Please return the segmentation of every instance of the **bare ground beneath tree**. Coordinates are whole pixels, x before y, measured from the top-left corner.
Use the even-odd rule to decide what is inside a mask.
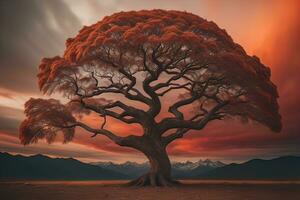
[[[0,197],[4,200],[21,200],[37,200],[42,199],[53,200],[66,200],[70,199],[75,200],[79,199],[92,200],[106,199],[127,200],[150,200],[154,199],[165,200],[171,199],[182,200],[241,200],[245,199],[250,200],[279,200],[286,199],[290,200],[295,199],[300,199],[300,181],[287,181],[283,182],[273,181],[219,181],[184,181],[185,184],[177,187],[160,188],[154,187],[130,187],[120,186],[124,182],[112,181],[41,181],[19,182],[0,182]]]

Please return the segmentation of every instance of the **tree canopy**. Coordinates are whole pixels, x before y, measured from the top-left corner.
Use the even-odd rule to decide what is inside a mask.
[[[48,142],[52,141],[55,133],[62,130],[65,135],[65,141],[72,139],[74,134],[74,127],[79,126],[93,133],[93,136],[100,134],[107,136],[119,145],[129,146],[140,150],[148,156],[148,152],[139,145],[137,141],[141,141],[147,136],[158,139],[163,146],[182,136],[190,130],[200,130],[210,121],[223,119],[227,117],[237,117],[245,121],[256,121],[277,132],[281,130],[281,124],[277,101],[278,95],[276,87],[270,80],[270,69],[261,63],[258,57],[248,55],[240,45],[235,43],[225,30],[218,27],[214,22],[210,22],[196,15],[186,12],[158,10],[141,10],[143,11],[120,12],[107,17],[93,25],[83,27],[76,37],[67,40],[64,55],[42,59],[39,69],[38,80],[40,90],[47,94],[57,92],[62,94],[70,100],[67,104],[63,104],[53,99],[32,99],[27,102],[25,111],[27,118],[21,125],[20,137],[23,144],[35,142],[41,138],[46,138]],[[133,142],[132,136],[124,137],[119,136],[105,129],[106,117],[112,117],[126,123],[138,123],[143,127],[144,136]],[[78,115],[94,112],[105,118],[100,128],[93,128],[79,121]],[[156,117],[161,113],[164,103],[161,98],[171,93],[178,94],[179,98],[166,109],[173,116],[164,118],[159,121]],[[191,104],[195,107],[193,115],[188,117],[181,109]],[[128,105],[123,99],[143,103],[142,107]],[[122,99],[106,99],[106,94],[117,94],[122,95]],[[173,134],[163,135],[170,130],[176,130]]]

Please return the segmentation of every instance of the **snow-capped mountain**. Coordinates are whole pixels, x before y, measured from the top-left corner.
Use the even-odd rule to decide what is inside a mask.
[[[121,164],[110,162],[98,162],[90,163],[90,164],[99,166],[104,169],[110,169],[117,172],[121,172],[121,170],[123,174],[127,175],[132,178],[134,178],[145,173],[149,170],[149,163],[139,163],[127,161],[128,162],[121,163]]]
[[[225,166],[225,164],[219,161],[213,161],[208,159],[204,160],[199,159],[201,160],[194,162],[189,161],[183,162],[173,162],[172,165],[172,173],[174,177],[179,178],[190,178],[196,175],[197,176],[216,168]],[[117,164],[119,163],[107,162],[96,162],[90,164],[100,166],[101,168],[113,170],[122,173],[134,178],[139,176],[145,173],[149,170],[150,167],[148,162],[143,163],[139,163],[127,161],[128,162]]]
[[[208,159],[204,160],[199,159],[201,160],[194,162],[189,161],[183,162],[176,162],[172,163],[173,168],[180,170],[193,170],[200,167],[208,167],[215,168],[225,166],[225,164],[219,161],[213,161]]]
[[[173,177],[181,179],[182,178],[191,178],[199,176],[212,170],[217,168],[225,166],[225,164],[219,161],[213,161],[208,159],[204,160],[200,160],[202,159],[199,160],[195,162],[188,161],[184,162],[176,162],[172,164],[172,173]]]

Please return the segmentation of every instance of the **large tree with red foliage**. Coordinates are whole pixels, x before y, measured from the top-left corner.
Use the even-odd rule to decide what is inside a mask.
[[[248,56],[241,46],[233,42],[232,38],[215,24],[190,13],[176,11],[154,10],[144,11],[120,12],[107,17],[95,24],[83,28],[76,37],[66,41],[66,49],[63,57],[44,58],[40,64],[38,77],[40,90],[47,94],[55,92],[63,94],[70,101],[64,104],[54,99],[30,99],[25,105],[25,112],[27,117],[20,126],[20,139],[23,144],[35,143],[40,139],[46,139],[50,144],[55,138],[57,133],[62,132],[65,142],[72,140],[76,127],[81,127],[94,136],[104,135],[118,145],[133,148],[143,153],[149,159],[151,166],[150,172],[130,183],[134,185],[160,185],[165,186],[174,184],[170,174],[171,165],[165,148],[173,141],[184,136],[191,130],[202,130],[210,121],[233,117],[245,120],[256,121],[267,126],[274,131],[280,131],[281,125],[277,101],[278,96],[276,87],[270,80],[270,69],[264,66],[256,56]],[[106,129],[105,125],[111,117],[128,124],[137,123],[143,128],[143,135],[121,136]],[[81,121],[79,115],[96,113],[103,118],[99,123],[99,127],[92,127]],[[170,116],[163,118],[158,116],[162,111],[165,106]],[[194,113],[186,112],[185,108],[192,105]],[[172,101],[163,101],[168,94],[172,97]],[[111,94],[118,95],[119,97],[109,98]]]

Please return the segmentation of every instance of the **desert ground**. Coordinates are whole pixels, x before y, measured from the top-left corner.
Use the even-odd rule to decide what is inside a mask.
[[[300,200],[300,181],[228,181],[222,180],[212,181],[203,181],[181,181],[185,184],[177,187],[163,188],[148,187],[142,188],[123,186],[124,181],[54,181],[0,182],[0,200],[53,200],[101,200],[99,199],[126,200],[171,200],[284,200]]]

